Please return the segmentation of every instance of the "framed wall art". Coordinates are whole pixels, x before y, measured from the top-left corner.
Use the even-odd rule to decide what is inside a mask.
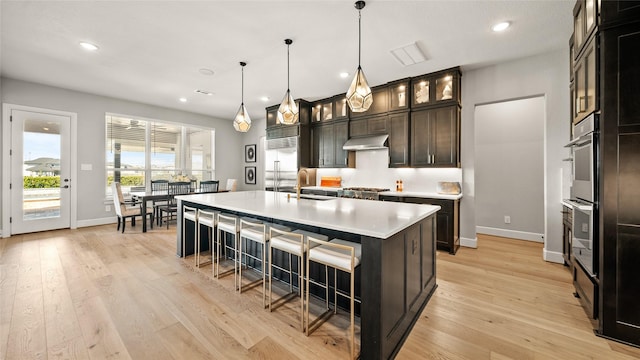
[[[251,144],[249,145],[245,145],[245,162],[249,163],[252,162],[256,162],[256,144]]]
[[[245,184],[256,184],[256,167],[254,166],[249,166],[245,167]]]

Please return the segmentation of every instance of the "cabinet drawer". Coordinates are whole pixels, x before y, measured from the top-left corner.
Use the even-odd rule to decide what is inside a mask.
[[[597,307],[598,289],[597,285],[592,281],[590,276],[584,271],[579,263],[572,256],[573,272],[573,283],[579,298],[580,302],[588,316],[592,319],[597,319]]]

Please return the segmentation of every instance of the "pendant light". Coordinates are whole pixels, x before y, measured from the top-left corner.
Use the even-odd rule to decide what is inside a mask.
[[[299,118],[299,111],[298,107],[290,93],[289,80],[289,46],[294,42],[290,39],[285,39],[285,43],[287,46],[287,90],[285,95],[278,109],[277,118],[277,123],[282,124],[289,125],[293,125],[297,123]]]
[[[357,1],[354,7],[358,10],[359,22],[359,27],[358,34],[359,32],[358,67],[354,78],[346,94],[347,101],[352,112],[362,112],[367,111],[372,104],[373,100],[372,93],[365,76],[360,65],[361,55],[361,16],[360,12],[365,6],[365,1]]]
[[[246,132],[250,129],[251,125],[251,120],[249,115],[244,104],[243,98],[244,90],[244,68],[247,64],[244,62],[240,62],[240,66],[242,67],[242,91],[241,104],[239,109],[236,115],[234,120],[233,125],[236,131],[242,132]]]

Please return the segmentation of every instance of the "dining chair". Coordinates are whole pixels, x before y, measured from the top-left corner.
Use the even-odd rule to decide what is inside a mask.
[[[125,202],[124,197],[122,193],[121,184],[118,182],[112,182],[112,195],[114,203],[114,209],[116,213],[117,217],[117,230],[120,230],[120,226],[122,223],[122,233],[124,233],[126,221],[127,218],[131,218],[131,222],[132,226],[135,226],[135,217],[142,217],[142,210],[141,206],[144,206],[144,204],[140,204],[133,206],[128,206]],[[151,223],[153,222],[153,213],[151,209],[147,209],[147,215],[149,215]],[[144,218],[141,220],[146,221]]]
[[[190,182],[168,182],[168,193],[169,199],[166,205],[157,206],[161,222],[166,220],[167,224],[167,230],[169,227],[169,221],[178,210],[177,207],[177,202],[175,199],[175,195],[182,195],[189,194],[191,190]]]
[[[169,180],[157,179],[159,180],[151,180],[151,189],[152,193],[168,192],[168,186]],[[161,200],[152,200],[153,211],[156,218],[157,224],[160,225],[160,218],[158,213],[157,206],[167,205],[167,199],[163,199]]]
[[[201,193],[205,193],[218,192],[219,185],[219,181],[215,180],[205,180],[207,181],[202,181],[200,182],[199,191]]]
[[[232,192],[237,190],[237,179],[228,179],[227,181],[225,190]]]

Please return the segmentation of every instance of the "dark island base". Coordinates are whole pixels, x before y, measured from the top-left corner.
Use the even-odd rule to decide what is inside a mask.
[[[436,288],[435,252],[436,248],[436,230],[435,213],[386,239],[382,239],[283,221],[273,218],[257,217],[242,213],[236,213],[242,216],[249,216],[270,222],[327,235],[331,238],[340,238],[362,244],[362,259],[360,271],[356,273],[356,291],[361,300],[360,312],[361,320],[361,347],[360,358],[369,360],[395,358]],[[187,255],[193,254],[194,248],[193,243],[187,242],[182,250],[182,211],[178,213],[177,242],[177,255],[181,257],[183,249]],[[186,226],[187,237],[193,238],[194,226]],[[212,208],[188,202],[183,203],[198,208]],[[204,250],[208,245],[208,240],[204,239],[201,244]],[[317,271],[311,269],[311,277]]]

